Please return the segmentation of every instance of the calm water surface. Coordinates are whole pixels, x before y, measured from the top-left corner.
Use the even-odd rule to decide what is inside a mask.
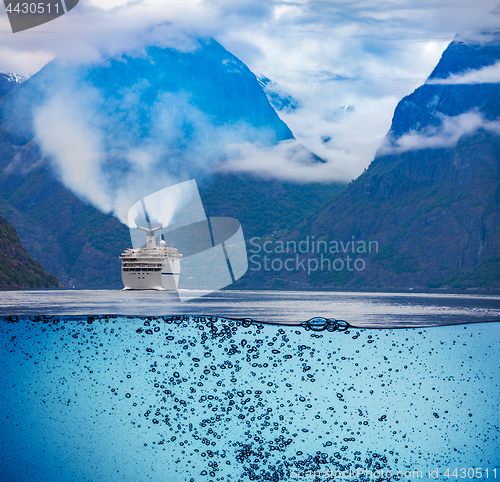
[[[493,320],[500,319],[500,296],[469,294],[375,293],[267,291],[220,291],[183,303],[172,293],[150,291],[70,290],[52,291],[0,291],[0,315],[48,315],[65,314],[78,315],[101,314],[144,315],[159,316],[177,314],[215,315],[236,318],[250,318],[262,321],[283,323],[304,321],[315,316],[342,319],[355,326],[364,327],[385,327],[424,326]]]

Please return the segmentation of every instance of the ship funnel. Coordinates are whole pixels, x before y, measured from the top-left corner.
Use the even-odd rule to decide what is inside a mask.
[[[164,228],[163,227],[162,225],[157,226],[159,227],[153,228],[144,228],[140,226],[137,226],[136,228],[147,233],[147,248],[152,248],[156,247],[156,244],[155,237],[154,233]]]

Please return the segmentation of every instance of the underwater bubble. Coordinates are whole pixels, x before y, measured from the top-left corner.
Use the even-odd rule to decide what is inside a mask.
[[[319,471],[326,466],[334,470],[353,470],[360,466],[396,471],[442,464],[442,459],[460,464],[495,456],[500,436],[494,389],[499,385],[499,364],[489,346],[498,349],[498,336],[486,326],[468,328],[466,339],[457,328],[414,330],[357,330],[355,336],[344,337],[339,333],[349,328],[339,320],[326,319],[326,329],[308,331],[321,332],[323,338],[311,338],[304,328],[252,324],[245,328],[240,321],[225,318],[171,316],[168,318],[94,318],[91,326],[84,320],[70,320],[61,332],[60,325],[47,321],[44,332],[32,321],[28,330],[21,319],[5,328],[2,374],[9,381],[3,388],[7,414],[14,421],[25,415],[10,401],[29,398],[43,408],[41,417],[22,429],[36,437],[33,427],[57,425],[62,413],[83,428],[92,414],[92,427],[85,436],[86,446],[81,445],[76,457],[68,457],[68,467],[95,463],[97,450],[106,440],[110,466],[101,469],[109,482],[123,480],[123,467],[118,460],[126,460],[134,481],[198,480],[194,474],[206,473],[203,480],[290,480],[291,469]],[[35,449],[36,464],[52,476],[51,451],[44,455]],[[154,334],[136,332],[137,323],[149,322]],[[31,383],[30,393],[20,393],[18,379]],[[52,479],[73,480],[69,471]],[[446,417],[431,411],[435,407],[443,407]],[[473,358],[489,360],[479,366]],[[22,432],[13,425],[13,431],[20,438]],[[324,321],[314,323],[315,329],[325,325]],[[161,323],[161,335],[153,329]],[[71,437],[64,439],[70,448]]]

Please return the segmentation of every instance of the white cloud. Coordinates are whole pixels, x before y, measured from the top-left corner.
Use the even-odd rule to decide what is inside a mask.
[[[286,113],[281,114],[282,119],[287,123],[295,134],[298,141],[321,158],[327,161],[328,168],[325,166],[318,180],[331,181],[336,180],[349,181],[357,177],[371,161],[382,142],[390,125],[394,107],[399,99],[393,96],[377,98],[367,98],[345,92],[342,99],[327,95],[324,100],[313,91],[308,94],[306,92],[300,97],[304,105],[298,112]],[[318,176],[319,170],[315,169],[311,176]],[[324,88],[324,93],[329,94],[328,90]]]
[[[497,4],[491,11],[490,10],[488,15],[473,15],[459,31],[457,34],[457,39],[462,42],[468,44],[482,44],[490,42],[495,39],[496,34],[500,31],[500,5]]]
[[[459,74],[453,74],[443,79],[437,79],[433,78],[426,82],[429,84],[443,84],[447,85],[468,84],[498,83],[500,83],[500,61],[492,65],[487,66],[477,70],[469,69]]]
[[[282,142],[273,147],[263,148],[250,143],[238,144],[228,146],[228,160],[219,164],[214,170],[224,172],[243,172],[256,174],[266,178],[278,178],[298,183],[319,182],[327,183],[334,181],[349,181],[351,176],[345,168],[345,164],[349,162],[349,154],[345,153],[335,162],[318,162],[313,160],[309,152],[296,139]]]
[[[313,0],[290,1],[284,0],[147,0],[139,1],[114,0],[81,0],[75,9],[59,19],[26,32],[3,34],[0,50],[0,70],[31,74],[56,55],[69,61],[92,62],[105,59],[124,50],[140,50],[146,45],[154,44],[186,50],[194,48],[192,37],[205,36],[214,37],[258,74],[272,78],[277,88],[300,100],[301,109],[280,113],[300,142],[328,162],[321,167],[313,166],[310,174],[303,174],[308,167],[287,164],[283,159],[276,163],[302,173],[294,177],[318,178],[317,172],[322,171],[322,180],[348,180],[356,177],[371,161],[390,126],[391,117],[398,101],[423,83],[438,61],[442,51],[464,23],[496,6],[498,0],[354,0],[348,2]],[[150,162],[146,154],[130,153],[130,161],[139,165]],[[9,29],[6,16],[3,11],[0,17],[0,27],[5,33]],[[255,158],[255,169],[261,171],[260,163]],[[273,171],[285,174],[286,169],[277,168]]]
[[[436,126],[430,126],[420,131],[411,131],[396,139],[387,139],[385,144],[380,149],[378,154],[382,155],[405,152],[406,151],[426,149],[447,148],[455,146],[461,137],[467,134],[471,134],[480,129],[491,131],[500,134],[500,121],[492,121],[486,120],[478,111],[470,111],[459,115],[451,117],[440,114],[441,123]]]

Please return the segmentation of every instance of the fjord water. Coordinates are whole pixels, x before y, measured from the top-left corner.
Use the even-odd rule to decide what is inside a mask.
[[[283,323],[299,323],[315,316],[342,319],[356,327],[386,327],[425,326],[496,320],[500,320],[500,295],[458,293],[373,292],[264,291],[235,291],[227,290],[210,293],[202,297],[181,303],[174,293],[151,291],[88,290],[30,290],[26,291],[0,291],[0,316],[19,315],[93,315],[111,314],[159,316],[177,314],[191,314],[223,316],[233,318],[251,318],[257,321]]]
[[[498,298],[491,296],[468,296],[412,294],[308,293],[310,309],[291,310],[298,293],[255,294],[239,305],[223,292],[200,302],[205,310],[241,313],[259,314],[267,302],[268,321],[290,321],[292,312],[299,322],[315,313],[331,317],[334,311],[353,324],[356,311],[360,323],[382,327],[387,316],[404,323],[429,322],[433,316],[443,323],[469,323],[421,328],[349,328],[344,331],[311,331],[299,326],[275,326],[210,316],[108,316],[42,315],[52,310],[71,312],[71,302],[35,301],[40,311],[39,315],[3,317],[0,325],[2,357],[0,363],[3,415],[1,423],[2,480],[31,481],[157,481],[336,480],[389,480],[388,471],[402,479],[451,480],[446,475],[466,468],[466,478],[476,478],[480,467],[483,479],[500,477],[500,409],[498,396],[500,384],[500,323],[470,323],[482,319],[498,318]],[[102,313],[95,293],[76,309]],[[178,303],[173,307],[201,313],[200,305]],[[5,312],[6,300],[21,299],[22,293],[1,293]],[[335,310],[327,311],[327,295],[330,303],[337,299]],[[115,297],[101,307],[120,306]]]

